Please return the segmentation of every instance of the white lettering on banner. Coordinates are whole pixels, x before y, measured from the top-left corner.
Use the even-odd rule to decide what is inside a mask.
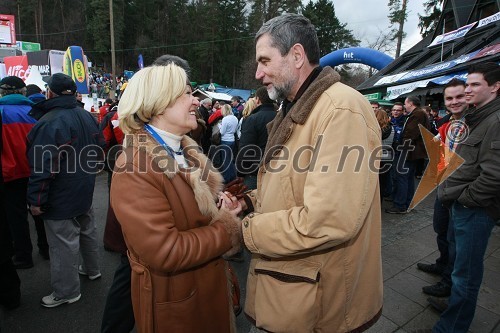
[[[462,27],[456,30],[437,36],[434,40],[429,46],[429,47],[433,46],[453,40],[460,38],[466,35],[467,33],[477,22],[475,22],[468,25]]]
[[[30,68],[34,68],[38,69],[38,70],[42,76],[50,76],[50,66],[48,65],[31,65]]]
[[[489,24],[500,20],[500,12],[495,13],[497,14],[492,15],[481,20],[480,21],[478,25],[478,28]]]
[[[353,59],[354,57],[354,53],[352,52],[349,53],[345,52],[343,54],[343,58],[346,59]]]
[[[387,88],[387,94],[385,98],[385,99],[390,100],[392,100],[402,95],[412,91],[418,88],[425,87],[426,87],[431,80],[427,80],[423,80],[396,86],[390,87]]]
[[[448,63],[444,63],[436,65],[431,67],[418,70],[409,73],[401,79],[405,80],[410,79],[417,77],[422,76],[423,76],[428,74],[446,69],[450,67],[451,67],[452,63],[450,62],[446,62]]]
[[[21,65],[17,65],[15,66],[10,66],[12,67],[8,68],[7,75],[10,76],[16,76],[23,79],[24,80],[26,80],[29,75],[29,67],[28,70],[24,70],[24,67]]]
[[[374,84],[374,86],[391,83],[394,82],[398,81],[408,73],[406,70],[405,72],[404,72],[397,74],[386,76],[382,78]]]

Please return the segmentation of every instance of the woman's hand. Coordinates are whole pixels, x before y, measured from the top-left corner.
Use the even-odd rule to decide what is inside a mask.
[[[242,210],[242,206],[238,199],[230,193],[228,192],[220,192],[219,195],[219,199],[218,206],[220,209],[227,210],[232,215],[236,217]]]

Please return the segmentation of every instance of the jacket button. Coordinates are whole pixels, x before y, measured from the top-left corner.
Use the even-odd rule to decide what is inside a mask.
[[[245,220],[244,223],[244,227],[247,228],[248,228],[248,224],[249,226],[248,220]]]

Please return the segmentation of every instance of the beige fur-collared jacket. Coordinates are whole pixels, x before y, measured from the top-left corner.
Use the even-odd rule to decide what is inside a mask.
[[[222,189],[222,177],[200,151],[196,143],[186,136],[182,140],[181,145],[191,169],[178,169],[178,164],[144,131],[126,137],[125,149],[116,162],[111,189],[111,204],[122,228],[132,270],[132,300],[137,329],[139,333],[166,332],[204,333],[209,332],[235,332],[234,317],[231,300],[230,283],[226,262],[222,258],[222,254],[230,255],[237,252],[241,241],[240,222],[227,213],[218,210],[216,206],[217,193]]]
[[[256,326],[272,332],[302,333],[321,332],[361,332],[373,325],[380,316],[383,302],[381,252],[381,218],[377,163],[377,148],[381,146],[380,128],[369,104],[363,96],[349,87],[339,82],[339,75],[329,67],[325,67],[286,115],[281,110],[273,122],[268,125],[269,137],[263,164],[258,172],[258,188],[251,194],[255,211],[243,219],[243,235],[246,246],[253,254],[248,277],[245,310],[246,314],[255,320]]]

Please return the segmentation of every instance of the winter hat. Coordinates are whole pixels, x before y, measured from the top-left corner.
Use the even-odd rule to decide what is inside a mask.
[[[38,86],[35,84],[30,84],[26,86],[27,90],[26,91],[26,96],[28,97],[32,95],[41,93],[42,91],[39,86]]]
[[[73,95],[76,93],[77,89],[76,83],[74,82],[72,78],[65,74],[61,73],[56,73],[51,76],[48,81],[48,86],[51,91],[58,95]]]
[[[22,79],[16,76],[7,76],[0,80],[0,88],[4,90],[15,90],[24,88],[26,85]]]

